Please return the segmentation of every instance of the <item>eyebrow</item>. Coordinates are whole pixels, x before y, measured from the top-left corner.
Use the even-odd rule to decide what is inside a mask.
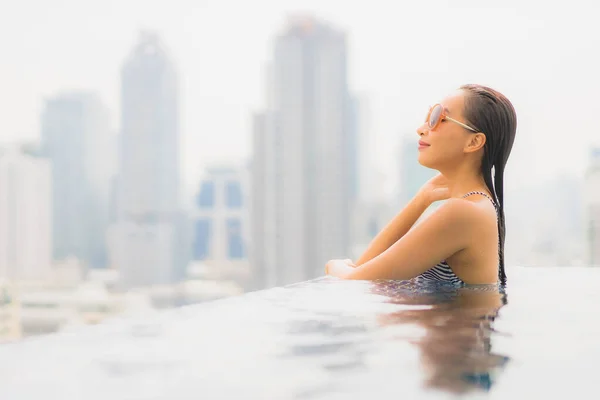
[[[450,110],[446,107],[444,107],[444,111],[446,114],[450,114]]]

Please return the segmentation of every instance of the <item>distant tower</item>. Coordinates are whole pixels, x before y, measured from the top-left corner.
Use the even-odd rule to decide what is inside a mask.
[[[42,154],[52,161],[53,230],[53,257],[58,260],[75,257],[90,267],[105,267],[107,262],[106,233],[109,221],[110,187],[116,168],[116,138],[110,130],[108,110],[95,94],[87,92],[72,92],[59,94],[46,100],[41,122]]]
[[[123,287],[131,287],[170,283],[183,279],[186,261],[181,250],[186,247],[182,240],[182,224],[179,200],[180,181],[179,160],[179,110],[176,72],[157,35],[146,32],[140,36],[139,40],[123,66],[121,85],[121,129],[119,174],[117,182],[117,222],[111,230],[111,264],[119,269]]]
[[[44,281],[51,278],[52,252],[52,211],[51,164],[48,159],[29,154],[22,149],[14,147],[0,148],[0,284],[3,280],[14,281]]]
[[[192,249],[192,258],[196,263],[206,267],[205,276],[215,280],[236,282],[241,287],[250,287],[251,272],[249,268],[248,254],[249,224],[248,209],[248,167],[224,166],[209,168],[204,175],[197,194],[192,217],[194,229]]]
[[[277,37],[267,90],[267,110],[255,117],[252,200],[253,251],[251,256],[258,287],[282,285],[323,275],[324,266],[328,259],[347,256],[349,249],[350,204],[356,195],[356,121],[347,82],[346,38],[344,34],[312,18],[297,18],[290,21],[284,33]]]

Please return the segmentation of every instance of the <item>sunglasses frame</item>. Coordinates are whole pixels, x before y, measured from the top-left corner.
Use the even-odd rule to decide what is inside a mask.
[[[439,103],[438,103],[431,106],[426,118],[425,122],[426,122],[430,130],[434,130],[443,120],[448,120],[455,123],[472,132],[477,133],[480,131],[472,127],[450,117],[445,114],[445,108]],[[441,109],[440,117],[434,125],[435,126],[431,126],[430,121],[431,114],[435,107],[440,107]]]

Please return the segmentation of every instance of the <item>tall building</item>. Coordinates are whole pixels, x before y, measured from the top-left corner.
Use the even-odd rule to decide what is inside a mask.
[[[248,257],[248,240],[250,232],[248,210],[248,169],[243,167],[220,167],[207,169],[199,187],[192,216],[193,227],[192,256],[192,266],[200,266],[205,268],[204,276],[213,280],[233,282],[244,288],[251,286],[251,274]]]
[[[254,226],[252,261],[259,287],[281,285],[313,278],[323,274],[325,264],[329,259],[347,256],[349,249],[349,220],[351,204],[356,194],[356,128],[347,81],[346,38],[344,34],[313,18],[295,18],[290,21],[285,32],[276,38],[273,61],[268,78],[266,110],[255,117],[253,173],[252,217]]]
[[[400,149],[401,155],[399,161],[400,176],[398,190],[400,207],[404,207],[417,193],[420,188],[424,184],[438,172],[422,166],[418,161],[417,137],[415,133],[412,140],[410,137],[404,137],[401,142]]]
[[[585,204],[584,211],[584,217],[587,242],[586,260],[588,265],[593,266],[600,266],[600,148],[594,148],[591,152],[591,160],[590,165],[585,175],[584,190],[584,200]]]
[[[42,154],[52,161],[53,231],[53,257],[59,261],[74,256],[90,267],[104,267],[107,260],[106,242],[106,232],[109,222],[109,203],[110,183],[116,169],[116,137],[111,134],[108,111],[96,94],[85,92],[62,93],[47,100],[42,116]]]
[[[8,147],[0,149],[0,280],[5,279],[11,281],[43,281],[50,278],[52,259],[52,208],[51,185],[51,166],[48,160],[34,155],[28,154],[18,147]]]
[[[116,183],[116,222],[110,232],[111,265],[120,271],[121,282],[124,288],[172,283],[184,277],[186,258],[183,220],[179,200],[180,182],[179,159],[179,111],[177,75],[165,49],[155,34],[144,31],[123,66],[121,80],[121,123],[119,173]]]

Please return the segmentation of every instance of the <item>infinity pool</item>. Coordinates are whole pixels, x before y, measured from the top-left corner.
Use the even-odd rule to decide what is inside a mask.
[[[265,399],[444,398],[460,396],[479,398],[531,398],[550,397],[595,398],[598,390],[597,375],[600,352],[600,268],[510,268],[508,289],[501,291],[483,287],[457,289],[418,287],[399,282],[354,282],[325,278],[199,305],[115,320],[95,327],[87,327],[0,346],[0,399]]]

